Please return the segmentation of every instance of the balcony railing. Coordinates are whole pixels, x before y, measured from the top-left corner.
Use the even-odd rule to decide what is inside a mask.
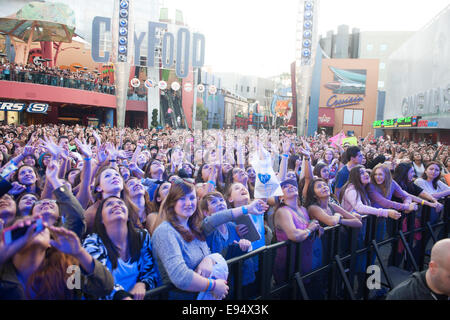
[[[88,79],[84,79],[76,78],[76,75],[65,76],[39,72],[26,70],[19,70],[3,69],[0,73],[0,80],[13,81],[46,85],[84,90],[114,95],[115,93],[115,86],[111,84]]]

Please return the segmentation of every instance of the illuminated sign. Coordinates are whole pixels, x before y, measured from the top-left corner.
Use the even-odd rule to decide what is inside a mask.
[[[167,69],[173,66],[176,60],[176,66],[175,70],[178,78],[183,78],[187,77],[189,70],[190,54],[192,51],[192,68],[199,68],[204,65],[205,49],[205,38],[203,34],[195,33],[191,34],[188,28],[178,28],[175,45],[175,37],[172,33],[165,31],[163,36],[160,40],[156,33],[157,29],[162,30],[168,30],[168,25],[164,23],[148,21],[147,48],[147,67],[155,67],[155,59],[158,55],[157,47],[162,39],[162,51],[158,54],[162,54],[163,67]],[[94,62],[105,63],[109,62],[110,54],[107,50],[104,52],[104,56],[100,56],[100,39],[105,38],[100,33],[101,25],[104,25],[104,32],[111,32],[111,18],[97,16],[93,18],[92,27],[92,49],[91,54]],[[134,62],[139,63],[141,55],[140,50],[146,33],[143,32],[138,35],[134,34],[135,52]],[[176,58],[174,59],[174,52],[176,52]]]
[[[40,103],[32,103],[27,106],[25,103],[2,102],[1,102],[0,103],[0,111],[9,111],[20,112],[25,110],[26,112],[33,113],[40,113],[45,114],[47,111],[49,106],[48,104]]]
[[[418,125],[418,119],[421,118],[417,116],[413,116],[411,117],[397,118],[393,119],[381,120],[374,121],[373,126],[373,128],[386,128],[407,127],[417,127]]]
[[[354,96],[341,99],[338,99],[337,95],[332,95],[328,100],[326,104],[328,108],[329,107],[332,108],[337,108],[349,106],[356,105],[365,100],[364,99],[364,98],[359,96],[355,97]]]
[[[418,127],[429,127],[427,128],[434,127],[438,127],[438,121],[421,120],[420,120],[418,124]]]

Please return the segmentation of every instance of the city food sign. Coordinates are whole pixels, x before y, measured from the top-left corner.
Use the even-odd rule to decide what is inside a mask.
[[[191,32],[186,28],[179,28],[176,36],[169,32],[165,31],[161,40],[157,35],[157,30],[168,30],[168,26],[166,23],[154,22],[149,21],[147,33],[147,67],[155,67],[155,59],[158,54],[157,46],[160,40],[162,42],[162,60],[164,63],[163,67],[169,69],[176,62],[176,66],[175,70],[178,78],[186,78],[188,74],[190,61],[193,68],[199,68],[204,65],[205,49],[205,36],[199,33],[193,33],[191,42]],[[95,62],[104,63],[109,62],[111,52],[105,51],[103,56],[100,55],[100,39],[105,38],[100,34],[101,26],[104,25],[105,32],[111,31],[111,18],[95,16],[93,20],[92,27],[92,57]],[[142,32],[138,35],[134,34],[135,53],[134,58],[135,63],[139,63],[141,54],[140,49],[145,37],[146,32]],[[174,60],[174,49],[177,55]],[[192,52],[192,56],[190,60],[190,52]]]

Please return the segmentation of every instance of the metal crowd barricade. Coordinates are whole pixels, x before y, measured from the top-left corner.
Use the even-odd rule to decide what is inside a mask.
[[[319,290],[324,293],[324,299],[329,300],[348,299],[352,300],[361,299],[368,300],[370,296],[370,289],[365,285],[370,275],[366,273],[367,267],[374,264],[375,259],[382,273],[381,286],[390,290],[397,285],[401,278],[407,276],[413,272],[423,270],[426,266],[425,258],[429,255],[427,248],[431,246],[421,242],[432,241],[431,245],[440,239],[449,237],[450,225],[450,199],[446,199],[444,208],[437,220],[433,223],[429,220],[433,213],[428,206],[421,207],[415,212],[403,214],[401,219],[393,222],[384,239],[377,241],[376,237],[377,219],[383,219],[371,215],[362,217],[364,223],[362,228],[349,228],[341,225],[330,227],[326,227],[322,239],[323,246],[326,250],[323,254],[322,265],[304,274],[301,271],[302,243],[296,243],[289,241],[278,242],[258,249],[227,261],[233,282],[232,294],[228,296],[226,300],[249,300],[300,299],[307,300],[311,298],[306,282],[315,277],[322,277]],[[257,295],[250,297],[244,294],[245,289],[242,285],[244,260],[258,256],[259,268],[256,279]],[[286,281],[274,285],[272,275],[275,261],[276,251],[286,247]],[[175,287],[171,284],[167,284],[147,292],[146,299],[166,299],[170,290]],[[358,294],[352,284],[358,274],[365,276],[357,284],[363,288]],[[391,252],[387,256],[382,254],[382,247],[391,245]],[[422,235],[421,241],[414,242],[414,235]],[[402,254],[398,255],[398,247],[400,243],[403,248]],[[416,227],[416,217],[420,218],[420,225]],[[407,230],[403,230],[403,220],[405,220]],[[290,263],[293,258],[295,263]],[[365,270],[361,271],[362,266]]]

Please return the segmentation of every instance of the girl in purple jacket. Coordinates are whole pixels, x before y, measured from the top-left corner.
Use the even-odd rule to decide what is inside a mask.
[[[412,202],[410,195],[404,191],[392,177],[391,173],[388,167],[383,164],[378,164],[373,170],[371,176],[371,182],[367,188],[367,192],[372,205],[375,208],[392,209],[408,213],[417,209],[417,204]],[[378,242],[383,240],[386,230],[386,219],[379,219],[377,223],[376,240]],[[403,201],[403,203],[392,201],[393,195]]]

